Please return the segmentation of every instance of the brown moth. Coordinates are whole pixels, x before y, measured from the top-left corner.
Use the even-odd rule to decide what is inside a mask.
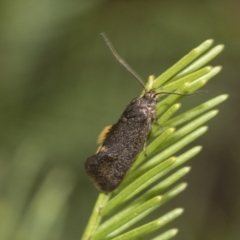
[[[113,47],[111,43],[104,33],[101,33],[114,56],[129,72],[133,74],[143,87],[145,90],[144,96],[133,99],[124,111],[118,121],[114,125],[106,127],[100,134],[98,141],[102,143],[95,154],[88,158],[85,163],[86,172],[100,191],[106,192],[110,192],[117,188],[139,153],[144,147],[148,138],[153,123],[157,121],[157,117],[155,113],[156,105],[158,101],[158,94],[170,94],[185,95],[185,94],[166,92],[157,92],[152,89],[147,91],[141,79],[131,68],[118,54]]]

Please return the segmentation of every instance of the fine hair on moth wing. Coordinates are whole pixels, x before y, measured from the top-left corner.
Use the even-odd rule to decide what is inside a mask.
[[[101,34],[110,50],[118,62],[137,79],[144,89],[144,93],[142,97],[135,98],[131,101],[122,114],[117,122],[111,126],[107,126],[100,134],[97,142],[101,144],[96,153],[85,160],[85,168],[87,173],[98,190],[106,193],[111,192],[117,188],[139,153],[144,149],[145,151],[145,145],[151,130],[152,124],[157,122],[157,117],[155,112],[159,94],[172,94],[185,96],[190,94],[184,94],[175,92],[161,91],[158,92],[153,89],[147,90],[142,79],[120,56],[116,51],[105,33],[101,33]]]

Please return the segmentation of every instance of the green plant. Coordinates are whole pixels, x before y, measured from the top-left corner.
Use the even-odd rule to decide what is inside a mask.
[[[216,115],[218,110],[209,110],[227,99],[227,95],[221,95],[210,100],[194,108],[174,117],[173,116],[182,105],[177,102],[184,96],[170,95],[159,102],[156,112],[159,117],[158,121],[162,129],[160,130],[154,124],[151,134],[148,145],[146,149],[148,156],[146,157],[143,152],[139,154],[133,165],[118,188],[113,193],[109,194],[100,193],[87,226],[83,235],[82,240],[93,240],[112,239],[116,240],[137,239],[147,235],[171,221],[182,214],[183,209],[177,208],[154,220],[140,226],[134,224],[173,198],[184,190],[188,184],[181,183],[173,187],[171,186],[190,171],[190,167],[183,167],[170,174],[170,172],[186,162],[201,151],[201,146],[196,146],[181,154],[176,156],[177,152],[200,136],[206,132],[208,128],[202,125]],[[178,62],[157,78],[150,76],[149,80],[146,86],[147,89],[153,88],[157,89],[161,88],[165,91],[174,91],[187,94],[192,93],[204,86],[211,78],[220,72],[221,67],[203,66],[223,50],[223,45],[219,45],[212,48],[213,40],[207,40],[200,45],[185,56]],[[177,229],[171,229],[153,239],[157,240],[169,239],[177,234]],[[159,183],[159,178],[164,178]]]

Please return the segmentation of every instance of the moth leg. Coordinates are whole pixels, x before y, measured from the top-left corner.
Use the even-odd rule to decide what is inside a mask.
[[[158,119],[156,115],[154,115],[153,118],[153,123],[156,124],[156,125],[158,128],[160,132],[162,129],[161,125],[159,124]]]
[[[143,146],[143,152],[145,156],[146,158],[147,156],[146,146],[147,144],[147,139],[146,139]]]
[[[160,132],[162,129],[162,128],[158,121],[156,120],[155,124],[156,124]]]

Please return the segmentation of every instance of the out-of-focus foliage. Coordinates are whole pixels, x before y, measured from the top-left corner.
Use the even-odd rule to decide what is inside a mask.
[[[205,239],[238,239],[240,234],[240,218],[238,212],[240,204],[240,195],[238,189],[240,183],[239,118],[239,91],[240,19],[239,14],[240,4],[239,0],[181,1],[63,1],[46,0],[42,1],[19,0],[19,1],[0,1],[0,7],[0,144],[0,239],[7,240],[39,240],[78,239],[83,231],[98,193],[94,188],[84,172],[83,161],[96,150],[95,140],[102,127],[116,121],[127,103],[142,90],[132,77],[115,62],[98,33],[105,31],[121,54],[140,75],[145,78],[151,74],[158,75],[171,65],[190,49],[207,39],[214,38],[217,43],[224,43],[227,49],[214,61],[214,65],[224,65],[224,70],[218,77],[218,82],[213,81],[209,83],[206,96],[202,94],[185,101],[184,106],[190,107],[221,93],[229,93],[230,97],[227,103],[221,107],[221,117],[214,119],[210,124],[209,133],[196,142],[204,146],[204,151],[192,162],[193,170],[186,180],[191,184],[185,193],[166,207],[171,209],[177,205],[186,208],[185,216],[174,222],[174,227],[181,229],[177,239]]]

